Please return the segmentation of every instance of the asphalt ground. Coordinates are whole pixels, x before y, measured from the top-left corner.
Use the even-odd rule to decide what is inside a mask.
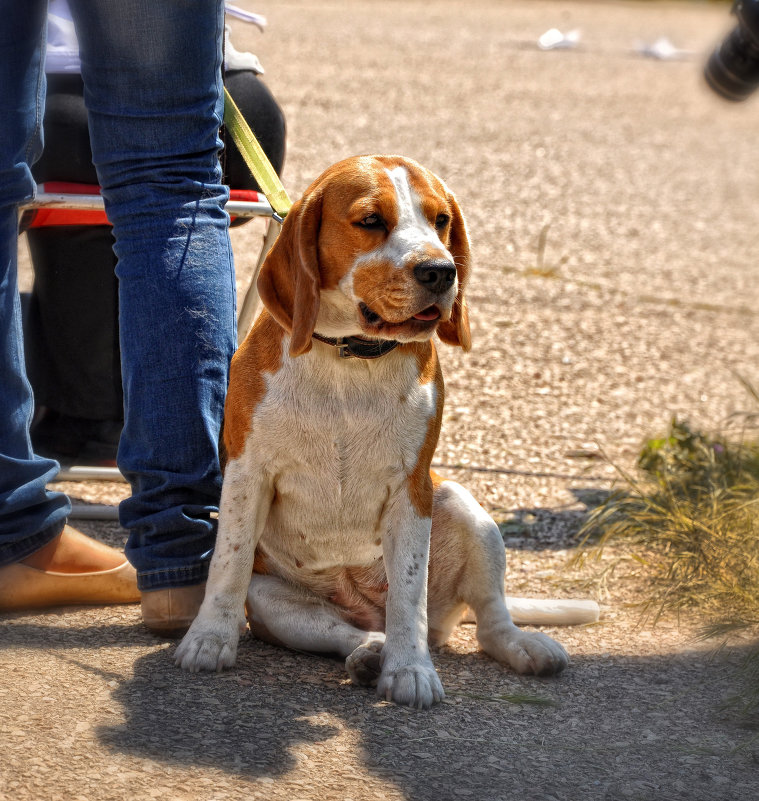
[[[466,484],[503,526],[509,551],[508,585],[514,594],[589,597],[599,590],[563,570],[588,501],[608,490],[618,468],[631,470],[642,441],[665,431],[673,416],[705,429],[729,428],[731,416],[753,405],[737,376],[759,385],[759,324],[757,274],[759,187],[756,164],[759,99],[733,107],[710,94],[700,75],[705,57],[732,24],[727,5],[714,3],[508,2],[267,2],[239,3],[269,17],[266,34],[232,21],[234,45],[257,52],[289,122],[285,185],[294,198],[328,165],[353,153],[403,153],[438,172],[457,195],[468,220],[474,259],[470,298],[474,345],[469,355],[441,346],[448,401],[435,469]],[[722,703],[734,690],[734,669],[746,650],[739,642],[714,658],[710,644],[695,642],[696,617],[646,627],[631,604],[646,587],[627,561],[627,574],[601,592],[602,620],[597,626],[550,631],[572,654],[571,667],[557,680],[518,678],[479,654],[471,627],[460,627],[450,644],[433,654],[449,696],[444,704],[423,714],[396,708],[347,683],[341,664],[245,641],[236,668],[223,675],[187,675],[172,667],[173,645],[142,630],[137,607],[67,610],[45,615],[12,615],[0,620],[0,799],[372,799],[731,799],[758,795],[756,730]],[[260,225],[232,231],[241,292],[258,254]],[[124,488],[90,482],[62,486],[82,501],[116,503]],[[552,27],[582,32],[576,49],[544,52],[535,43]],[[645,57],[635,50],[664,36],[681,52],[671,61]],[[117,526],[97,523],[82,527],[109,542],[124,542]]]

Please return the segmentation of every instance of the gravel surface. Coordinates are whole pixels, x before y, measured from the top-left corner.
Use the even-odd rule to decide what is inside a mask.
[[[583,571],[565,569],[586,504],[608,490],[616,465],[629,469],[644,438],[661,433],[675,415],[712,429],[751,403],[736,374],[759,386],[759,318],[754,257],[759,243],[759,180],[755,168],[759,98],[735,107],[721,102],[704,88],[700,74],[705,55],[732,24],[727,5],[696,3],[615,3],[515,1],[301,2],[239,1],[270,18],[266,35],[232,21],[234,44],[258,53],[289,121],[289,146],[284,182],[294,198],[333,161],[361,152],[395,152],[414,157],[442,175],[458,196],[469,222],[475,269],[470,293],[474,346],[470,355],[441,347],[448,397],[435,469],[466,484],[501,523],[510,553],[508,583],[511,594],[600,597],[604,615],[596,626],[551,631],[573,655],[570,669],[556,681],[515,677],[478,653],[472,627],[464,625],[434,657],[449,695],[445,703],[424,714],[393,707],[348,684],[340,664],[245,641],[235,670],[220,676],[190,676],[172,668],[172,645],[143,631],[136,606],[9,616],[0,621],[0,799],[375,799],[733,799],[759,796],[757,731],[721,703],[734,691],[733,672],[746,650],[740,642],[714,658],[711,645],[694,640],[697,619],[643,626],[632,604],[646,588],[637,564],[621,553],[619,575],[602,594]],[[255,261],[262,227],[256,224],[232,231],[240,282],[244,286]],[[62,484],[75,498],[113,504],[126,494],[122,484]],[[549,28],[582,30],[575,50],[541,52],[536,39]],[[644,58],[635,49],[664,35],[682,52],[672,61]],[[121,544],[125,534],[114,524],[89,523],[81,527],[109,542]]]

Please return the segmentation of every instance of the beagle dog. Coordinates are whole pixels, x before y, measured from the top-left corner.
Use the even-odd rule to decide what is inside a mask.
[[[488,655],[521,673],[556,675],[568,664],[565,649],[545,634],[516,628],[504,600],[505,552],[498,526],[464,488],[429,471],[442,419],[444,386],[433,337],[468,351],[471,347],[465,291],[471,266],[465,221],[453,195],[439,178],[409,158],[367,155],[341,161],[318,178],[293,207],[259,275],[258,287],[264,308],[233,360],[224,422],[225,470],[217,538],[202,608],[176,651],[176,663],[189,671],[218,670],[234,665],[239,636],[246,628],[246,613],[255,636],[299,650],[340,655],[354,684],[376,686],[380,698],[423,709],[445,697],[427,645],[444,643],[468,606],[475,613],[478,643]]]

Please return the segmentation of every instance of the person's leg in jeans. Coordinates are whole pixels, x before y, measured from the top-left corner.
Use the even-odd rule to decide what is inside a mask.
[[[159,4],[135,0],[75,0],[70,6],[78,31],[93,156],[116,241],[125,419],[118,464],[132,485],[132,497],[120,506],[121,523],[131,532],[126,553],[137,569],[145,618],[147,596],[170,599],[152,627],[168,629],[181,622],[172,606],[176,588],[199,587],[205,580],[215,537],[215,520],[221,484],[218,443],[230,359],[235,345],[235,286],[227,216],[223,208],[228,192],[221,182],[219,128],[223,114],[221,74],[223,15],[222,0],[163,0]]]
[[[41,123],[44,94],[44,28],[46,3],[36,2],[3,4],[3,24],[0,28],[0,235],[0,453],[0,610],[71,602],[134,601],[137,597],[134,579],[121,570],[124,557],[64,526],[71,505],[63,494],[47,490],[46,484],[57,475],[58,463],[34,456],[28,431],[34,406],[24,366],[20,305],[17,286],[17,206],[34,195],[34,183],[29,166],[40,153],[42,141]]]
[[[30,227],[26,234],[35,275],[34,284],[24,316],[26,365],[37,407],[31,433],[35,452],[61,460],[74,460],[87,464],[115,463],[117,442],[123,423],[123,411],[118,330],[117,286],[110,225],[56,225],[46,217],[45,227]],[[66,181],[96,185],[98,181],[92,159],[81,75],[49,73],[44,121],[45,149],[32,171],[37,182]],[[268,87],[251,69],[225,70],[224,83],[252,128],[276,172],[281,175],[285,152],[286,129],[284,115]],[[232,139],[222,128],[224,183],[234,189],[260,190]],[[237,217],[232,225],[246,225],[250,218]]]

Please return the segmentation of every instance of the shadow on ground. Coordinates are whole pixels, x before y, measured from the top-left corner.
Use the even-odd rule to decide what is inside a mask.
[[[727,677],[744,656],[741,648],[726,649],[716,658],[701,650],[644,658],[598,654],[575,657],[568,671],[556,680],[516,676],[478,652],[462,653],[461,647],[436,649],[434,657],[448,694],[446,702],[428,711],[416,712],[378,701],[371,690],[349,685],[340,662],[278,649],[249,638],[242,642],[236,668],[223,674],[188,674],[172,666],[173,645],[137,657],[129,679],[94,668],[85,651],[105,646],[142,647],[157,643],[139,626],[97,626],[75,629],[7,622],[1,649],[18,645],[56,651],[58,658],[101,675],[113,687],[112,698],[123,708],[124,724],[99,728],[97,738],[105,749],[175,765],[206,766],[249,781],[284,779],[316,748],[322,765],[339,738],[349,737],[355,770],[389,783],[409,799],[475,798],[532,800],[557,798],[728,799],[754,785],[759,746],[743,722],[718,704],[728,692]],[[333,754],[341,771],[336,783],[350,781],[350,761]]]
[[[590,511],[608,499],[611,491],[595,487],[569,489],[575,499],[575,503],[565,508],[532,507],[513,509],[496,509],[491,512],[501,532],[507,549],[541,550],[563,550],[578,545],[578,536]]]

